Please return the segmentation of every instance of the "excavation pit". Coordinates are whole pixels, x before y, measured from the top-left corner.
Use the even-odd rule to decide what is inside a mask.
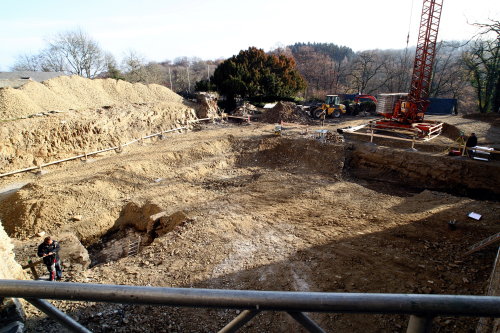
[[[131,149],[124,154],[96,160],[91,166],[77,166],[46,175],[2,202],[2,221],[17,221],[8,229],[12,236],[28,236],[43,229],[49,233],[71,230],[87,245],[94,243],[113,227],[125,233],[132,228],[145,234],[154,231],[151,242],[135,256],[128,256],[96,266],[73,278],[78,282],[183,287],[304,291],[398,293],[471,294],[482,295],[486,290],[495,254],[492,248],[470,256],[463,255],[470,245],[498,231],[499,202],[476,200],[443,192],[454,188],[487,189],[478,178],[445,188],[458,177],[435,172],[436,164],[447,163],[424,153],[401,152],[359,143],[323,143],[303,134],[275,137],[267,127],[243,127],[214,128]],[[77,303],[71,308],[89,329],[99,330],[99,321],[92,320],[94,313],[104,313],[106,319],[127,330],[159,331],[167,321],[179,331],[214,331],[222,327],[235,316],[234,311],[185,309],[156,307],[121,307],[111,304],[97,304],[90,308]],[[326,329],[344,332],[379,331],[389,331],[406,326],[408,318],[404,316],[375,315],[315,314],[313,318]],[[299,327],[284,314],[264,313],[246,328],[251,332],[290,330],[300,331]],[[443,331],[465,331],[475,328],[477,320],[468,318],[437,318],[433,323]],[[166,218],[182,211],[188,222],[177,230],[161,233],[153,216],[163,212]],[[483,214],[482,221],[473,221],[466,217],[471,210]],[[68,221],[75,214],[83,215],[81,221]],[[456,230],[450,230],[447,223],[456,219]],[[462,167],[474,174],[474,167],[465,163]],[[418,168],[407,167],[414,160]],[[119,317],[114,310],[124,311]]]

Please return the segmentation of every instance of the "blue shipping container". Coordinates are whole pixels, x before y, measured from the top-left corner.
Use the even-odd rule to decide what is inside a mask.
[[[430,102],[431,102],[426,112],[426,114],[433,115],[448,115],[455,114],[457,111],[457,99],[434,98],[429,98]]]

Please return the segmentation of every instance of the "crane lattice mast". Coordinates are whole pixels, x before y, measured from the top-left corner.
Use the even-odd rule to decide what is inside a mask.
[[[410,90],[408,97],[409,106],[410,110],[401,115],[402,122],[415,122],[422,121],[429,102],[428,101],[432,77],[433,64],[435,59],[437,39],[442,8],[443,0],[424,0],[423,4],[419,31]]]

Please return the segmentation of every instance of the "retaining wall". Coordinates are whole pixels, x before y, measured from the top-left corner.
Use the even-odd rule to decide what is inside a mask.
[[[357,178],[385,181],[415,187],[448,192],[459,195],[465,195],[479,198],[499,200],[500,194],[500,165],[496,162],[484,162],[471,160],[466,157],[452,157],[439,154],[434,155],[401,149],[392,148],[374,145],[367,143],[349,143],[346,149],[345,171]]]

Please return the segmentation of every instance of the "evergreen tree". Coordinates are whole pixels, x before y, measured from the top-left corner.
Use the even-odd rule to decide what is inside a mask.
[[[220,64],[215,70],[211,80],[216,87],[219,93],[225,96],[229,103],[228,107],[233,107],[237,96],[254,100],[264,101],[272,99],[289,99],[305,88],[305,81],[298,72],[295,67],[295,61],[291,58],[284,55],[279,55],[267,54],[261,49],[251,47],[247,50],[243,51]]]

